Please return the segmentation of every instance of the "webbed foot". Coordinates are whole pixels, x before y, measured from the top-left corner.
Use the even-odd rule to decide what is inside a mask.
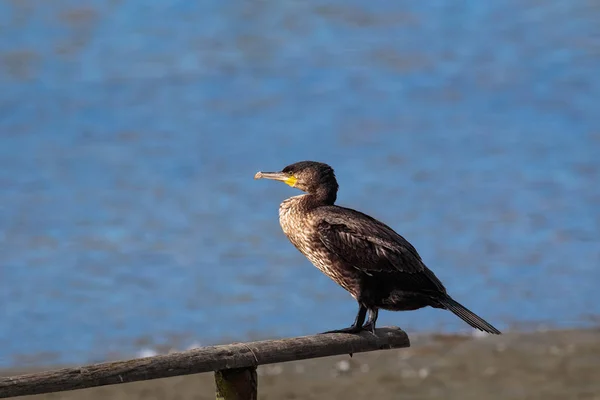
[[[365,330],[371,332],[374,336],[375,334],[375,323],[366,323],[362,328],[362,330]]]
[[[339,333],[346,333],[353,334],[360,333],[363,329],[364,328],[359,325],[354,325],[349,327],[341,329],[334,330],[323,332],[320,334]]]

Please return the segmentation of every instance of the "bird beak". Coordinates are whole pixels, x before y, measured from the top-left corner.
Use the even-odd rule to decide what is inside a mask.
[[[261,179],[261,178],[273,180],[281,181],[287,184],[292,187],[294,187],[298,179],[292,175],[282,172],[257,172],[254,177],[254,179]]]
[[[261,178],[273,180],[284,181],[288,178],[289,178],[289,175],[281,172],[260,172],[260,171],[255,174],[254,179],[263,179]]]

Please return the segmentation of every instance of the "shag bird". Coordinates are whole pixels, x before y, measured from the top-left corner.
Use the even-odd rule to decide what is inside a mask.
[[[283,200],[279,209],[279,220],[283,231],[293,245],[321,271],[349,292],[358,303],[358,313],[351,327],[329,331],[324,333],[358,333],[364,329],[374,333],[379,310],[403,311],[414,310],[429,306],[450,311],[474,328],[493,334],[500,334],[500,331],[456,301],[448,294],[443,284],[424,263],[417,251],[407,240],[385,224],[359,211],[334,205],[337,197],[338,185],[333,169],[327,164],[311,161],[303,161],[286,166],[281,172],[257,172],[254,179],[264,178],[281,181],[306,193]]]

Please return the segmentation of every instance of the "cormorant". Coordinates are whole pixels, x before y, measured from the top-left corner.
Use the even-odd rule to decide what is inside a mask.
[[[369,330],[374,333],[379,309],[397,311],[416,310],[427,306],[449,310],[471,326],[485,332],[496,334],[500,331],[456,301],[448,294],[443,284],[424,263],[417,251],[407,240],[385,224],[359,211],[334,205],[337,197],[338,185],[333,169],[327,164],[311,161],[302,161],[286,166],[281,172],[258,172],[254,177],[281,181],[306,193],[283,200],[279,209],[279,220],[283,231],[294,246],[302,253],[321,271],[348,291],[358,302],[358,313],[351,327],[325,332],[330,333],[357,333],[363,330]],[[365,324],[368,311],[369,317]]]

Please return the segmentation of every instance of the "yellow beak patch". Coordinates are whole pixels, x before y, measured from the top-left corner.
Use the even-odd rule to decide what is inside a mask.
[[[295,186],[297,182],[297,178],[293,175],[288,178],[284,180],[284,184],[285,183],[290,186],[293,187]]]

